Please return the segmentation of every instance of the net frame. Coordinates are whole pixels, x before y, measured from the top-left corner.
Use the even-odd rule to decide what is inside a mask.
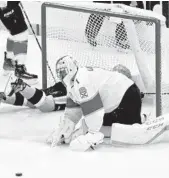
[[[139,20],[147,22],[151,22],[155,24],[155,73],[156,93],[156,117],[160,116],[162,113],[162,108],[161,89],[161,76],[162,72],[161,70],[162,66],[161,61],[161,20],[155,17],[146,17],[138,15],[132,16],[134,15],[126,14],[122,14],[115,12],[111,12],[99,10],[92,9],[87,7],[75,6],[62,4],[56,3],[50,3],[46,2],[42,4],[41,9],[41,32],[42,52],[42,89],[47,88],[47,38],[47,18],[46,20],[47,14],[47,8],[53,8],[71,11],[75,11],[85,13],[93,13],[105,16],[121,18],[131,20]]]

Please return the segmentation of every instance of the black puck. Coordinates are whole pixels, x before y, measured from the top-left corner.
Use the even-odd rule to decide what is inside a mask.
[[[15,176],[20,177],[22,176],[22,173],[16,173]]]

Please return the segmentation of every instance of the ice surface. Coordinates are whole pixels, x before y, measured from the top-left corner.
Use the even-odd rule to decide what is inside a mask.
[[[0,178],[16,178],[15,173],[20,172],[22,173],[24,178],[67,178],[71,177],[78,178],[110,177],[119,178],[160,178],[158,177],[168,178],[169,174],[169,144],[165,143],[138,147],[120,147],[100,146],[100,148],[94,151],[84,153],[74,152],[70,151],[67,146],[52,148],[45,143],[46,138],[57,124],[60,116],[62,112],[41,113],[39,110],[33,109],[17,107],[1,104],[0,107]],[[38,74],[41,79],[41,55],[38,47],[33,37],[29,37],[29,45],[27,64],[28,70],[37,74]],[[6,34],[1,32],[0,37],[1,42],[0,45],[0,65],[2,65],[3,57],[3,52],[5,48],[5,40]],[[3,90],[6,79],[5,77],[0,79],[0,89]],[[40,84],[36,87],[41,87],[41,82]],[[1,67],[0,72],[2,72]]]

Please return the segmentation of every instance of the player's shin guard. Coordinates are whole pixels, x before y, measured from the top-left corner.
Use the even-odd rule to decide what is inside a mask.
[[[14,53],[15,59],[19,65],[24,65],[26,60],[27,54],[27,49],[28,41],[27,40],[23,41],[19,42],[19,41],[14,43],[14,47],[13,51]]]
[[[12,39],[8,38],[7,37],[6,50],[4,53],[4,59],[3,68],[5,71],[9,71],[14,70],[15,64],[13,50],[14,45],[14,41]]]
[[[15,67],[15,61],[11,59],[13,58],[11,58],[7,57],[7,52],[4,52],[4,64],[3,62],[4,75],[8,75],[10,71],[14,71]]]
[[[12,51],[10,52],[13,52],[14,58],[18,65],[24,65],[27,57],[28,41],[28,30],[26,30],[22,32],[15,35],[11,35],[10,38],[10,39],[12,43],[13,40],[13,44],[11,43],[12,47],[11,45],[11,48],[9,44],[8,46],[8,49]]]
[[[14,42],[13,47],[13,51],[15,58],[16,63],[15,70],[15,75],[20,78],[25,79],[27,80],[30,85],[38,82],[37,81],[38,76],[34,74],[28,73],[25,64],[27,56],[28,42],[28,30],[25,31],[19,34],[13,36]],[[33,82],[30,81],[32,80]]]

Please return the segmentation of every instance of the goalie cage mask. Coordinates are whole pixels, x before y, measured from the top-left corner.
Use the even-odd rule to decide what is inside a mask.
[[[56,63],[56,73],[58,78],[63,84],[67,86],[71,85],[71,82],[77,72],[78,68],[77,63],[72,57],[67,55],[68,56],[64,56],[59,59],[58,60]]]

